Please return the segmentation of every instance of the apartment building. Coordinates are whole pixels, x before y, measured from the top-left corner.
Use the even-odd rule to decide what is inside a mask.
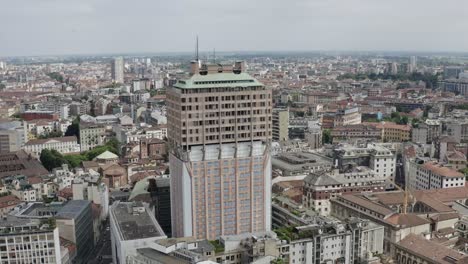
[[[285,141],[289,140],[289,135],[288,131],[289,123],[289,110],[287,109],[273,109],[272,116],[272,139],[275,141]]]
[[[413,190],[420,190],[439,189],[448,188],[461,187],[465,186],[465,178],[464,174],[459,172],[455,169],[445,166],[434,161],[428,161],[421,159],[417,159],[409,161],[409,166],[408,177],[410,185]]]

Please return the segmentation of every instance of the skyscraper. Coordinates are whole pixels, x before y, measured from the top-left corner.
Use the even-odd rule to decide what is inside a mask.
[[[416,56],[411,56],[410,59],[410,61],[408,69],[409,72],[413,72],[416,71],[417,65],[417,60]]]
[[[192,236],[199,238],[214,239],[221,235],[231,235],[252,232],[269,231],[271,224],[271,158],[269,152],[269,144],[272,135],[271,90],[243,71],[245,67],[243,62],[237,62],[233,65],[202,65],[198,60],[191,63],[191,77],[185,80],[181,80],[167,90],[168,122],[168,135],[172,148],[170,156],[172,231],[173,237]]]
[[[118,57],[116,58],[115,58],[112,64],[112,71],[111,69],[112,74],[112,78],[115,83],[124,83],[124,61],[123,57]]]

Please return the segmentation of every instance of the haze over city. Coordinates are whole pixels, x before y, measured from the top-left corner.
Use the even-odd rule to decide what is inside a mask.
[[[465,33],[468,26],[468,2],[461,0],[416,0],[410,1],[400,0],[386,1],[364,0],[295,0],[291,1],[273,0],[249,0],[229,1],[207,0],[198,1],[186,0],[168,1],[154,0],[127,1],[121,0],[17,0],[13,1],[2,1],[0,11],[4,23],[0,30],[0,56],[137,53],[148,52],[193,52],[194,38],[198,34],[201,40],[200,49],[209,51],[215,48],[220,51],[313,51],[318,50],[425,51],[468,52],[468,37]]]
[[[289,0],[173,0],[0,0],[0,221],[0,264],[30,263],[77,264],[468,264],[468,19],[467,0]]]

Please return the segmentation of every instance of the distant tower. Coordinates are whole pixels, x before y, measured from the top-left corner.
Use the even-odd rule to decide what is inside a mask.
[[[396,75],[398,72],[398,68],[397,63],[394,62],[390,64],[390,72],[392,75]]]
[[[123,57],[118,57],[116,58],[115,58],[112,64],[112,78],[114,82],[119,83],[124,83],[124,61]]]
[[[409,72],[413,72],[416,71],[417,63],[417,61],[416,56],[411,56],[410,58],[409,69],[408,67]]]

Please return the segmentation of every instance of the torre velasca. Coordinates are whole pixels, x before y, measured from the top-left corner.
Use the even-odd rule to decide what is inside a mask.
[[[272,135],[272,92],[261,83],[245,72],[245,62],[237,62],[233,65],[201,64],[199,60],[191,62],[191,78],[179,81],[167,91],[168,138],[172,148],[170,158],[172,227],[174,237],[192,236],[198,238],[214,239],[221,235],[231,235],[250,232],[270,231],[271,225],[271,161],[269,146]]]

